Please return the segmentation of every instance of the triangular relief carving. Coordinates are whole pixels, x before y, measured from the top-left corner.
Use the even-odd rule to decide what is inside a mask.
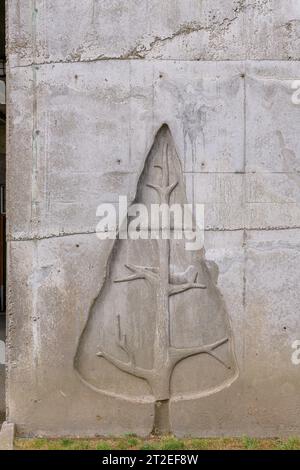
[[[155,402],[154,429],[160,431],[169,431],[169,401],[195,398],[218,392],[237,378],[238,371],[233,348],[233,340],[226,308],[221,294],[216,285],[216,266],[206,261],[204,251],[186,251],[185,240],[176,240],[172,236],[168,239],[116,240],[108,260],[105,282],[91,307],[87,323],[80,339],[75,360],[75,367],[81,378],[86,384],[101,393],[136,402]],[[141,203],[148,207],[153,203],[170,205],[176,203],[185,204],[187,200],[181,165],[170,130],[165,124],[158,131],[138,183],[135,202]]]

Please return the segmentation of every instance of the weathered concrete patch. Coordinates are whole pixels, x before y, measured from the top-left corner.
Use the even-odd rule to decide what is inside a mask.
[[[15,429],[15,425],[12,423],[4,422],[2,425],[0,433],[0,450],[13,450],[14,446]]]

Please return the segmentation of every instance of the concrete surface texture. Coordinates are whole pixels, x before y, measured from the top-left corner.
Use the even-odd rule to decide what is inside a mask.
[[[13,450],[14,448],[15,427],[16,426],[12,423],[3,422],[0,432],[0,450]]]
[[[5,316],[0,314],[0,424],[3,420],[4,422],[5,414],[5,365],[3,361],[3,357],[5,352],[5,348],[4,344],[5,340]]]
[[[299,301],[300,261],[300,142],[298,137],[300,121],[299,87],[300,73],[300,3],[295,0],[215,0],[152,0],[25,1],[11,0],[8,5],[8,97],[9,119],[8,146],[8,333],[7,420],[16,424],[19,435],[72,436],[119,435],[130,432],[147,436],[153,429],[170,430],[177,435],[208,436],[237,435],[276,436],[300,433],[300,366],[292,360],[294,340],[300,339]],[[99,240],[95,233],[99,219],[96,208],[102,203],[118,204],[119,195],[126,195],[131,202],[173,201],[205,204],[205,250],[187,252],[180,243],[153,240],[125,241]]]

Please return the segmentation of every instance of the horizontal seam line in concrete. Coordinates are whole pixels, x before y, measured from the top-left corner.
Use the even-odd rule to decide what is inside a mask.
[[[268,227],[245,227],[229,228],[225,228],[209,227],[204,229],[204,232],[234,232],[246,230],[247,231],[269,231],[292,230],[296,230],[300,229],[300,226],[270,226]],[[76,232],[70,233],[54,234],[42,236],[28,237],[18,237],[20,238],[8,237],[6,242],[38,241],[39,240],[43,240],[55,238],[61,238],[73,236],[84,235],[95,235],[99,232],[93,231],[88,231],[84,232]]]
[[[285,175],[291,175],[300,176],[300,170],[294,171],[250,171],[252,170],[246,171],[242,171],[244,170],[238,171],[239,170],[233,171],[212,171],[190,170],[183,170],[184,175],[185,174],[194,174],[215,175],[223,174],[236,175],[274,175],[272,174],[278,175],[276,174]],[[135,175],[135,172],[130,174]]]
[[[300,58],[286,59],[261,59],[257,58],[249,59],[195,59],[169,58],[152,58],[154,59],[146,58],[133,58],[111,57],[105,57],[101,58],[98,58],[87,60],[74,61],[58,60],[46,62],[34,62],[27,64],[11,65],[7,61],[7,67],[11,69],[23,68],[36,67],[47,65],[72,64],[90,63],[99,62],[119,61],[152,62],[150,63],[157,62],[169,61],[174,62],[209,62],[213,63],[220,62],[233,63],[262,62],[284,62],[288,63],[299,62]]]

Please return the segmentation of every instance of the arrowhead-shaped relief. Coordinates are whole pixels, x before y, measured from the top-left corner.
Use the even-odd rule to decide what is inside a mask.
[[[217,271],[213,265],[205,261],[204,251],[186,251],[186,240],[160,239],[116,240],[108,258],[105,282],[91,307],[87,323],[80,339],[75,360],[75,367],[81,378],[86,384],[99,392],[126,400],[141,402],[167,403],[171,400],[177,400],[201,397],[217,392],[234,381],[238,374],[233,347],[233,342],[226,308],[221,295],[216,285]],[[145,204],[149,210],[152,203],[186,204],[187,200],[181,165],[168,125],[163,125],[158,132],[147,158],[138,183],[135,202]]]

